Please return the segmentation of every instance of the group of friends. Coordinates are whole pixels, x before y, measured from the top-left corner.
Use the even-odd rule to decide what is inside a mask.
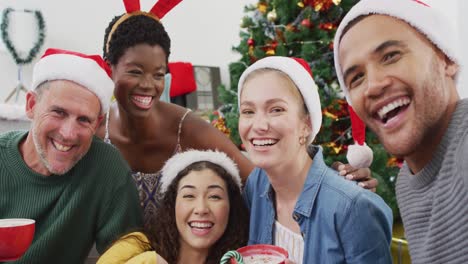
[[[160,20],[165,13],[156,7],[145,13],[130,1],[124,1],[128,12],[111,20],[104,37],[103,57],[49,48],[34,67],[32,89],[26,94],[26,114],[32,120],[30,131],[11,131],[0,136],[0,218],[30,218],[36,220],[36,233],[32,244],[24,256],[14,263],[83,263],[94,243],[101,256],[97,263],[218,263],[225,252],[250,244],[272,244],[285,248],[289,254],[288,263],[392,263],[390,248],[393,220],[391,209],[373,191],[377,185],[368,168],[355,168],[345,163],[333,169],[325,164],[321,147],[312,143],[321,126],[322,116],[319,94],[307,63],[300,59],[275,56],[260,59],[246,69],[238,82],[239,130],[248,158],[222,133],[185,108],[158,100],[164,90],[170,52],[170,38]],[[461,55],[453,26],[430,6],[419,0],[360,0],[339,23],[334,42],[335,67],[340,85],[356,113],[377,136],[388,152],[405,160],[397,178],[397,198],[413,263],[466,263],[468,259],[468,167],[468,100],[459,98],[457,86]]]

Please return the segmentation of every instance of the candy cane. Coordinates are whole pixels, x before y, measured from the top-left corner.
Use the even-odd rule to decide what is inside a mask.
[[[233,250],[226,252],[221,259],[220,264],[226,264],[231,260],[229,259],[234,258],[238,264],[244,264],[244,262],[242,257],[240,253],[234,250]]]

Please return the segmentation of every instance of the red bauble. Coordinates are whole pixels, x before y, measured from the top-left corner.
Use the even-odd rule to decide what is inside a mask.
[[[301,25],[305,27],[310,28],[312,24],[311,23],[310,19],[306,18],[307,19],[303,19],[301,22]]]
[[[326,22],[328,23],[323,23],[319,24],[319,28],[323,30],[329,31],[335,29],[336,27],[336,25],[330,22]]]
[[[250,38],[247,40],[248,47],[249,46],[254,46],[255,44],[255,43],[254,39]]]

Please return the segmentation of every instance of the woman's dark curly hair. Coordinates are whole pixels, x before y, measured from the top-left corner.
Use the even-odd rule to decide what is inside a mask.
[[[230,208],[228,224],[224,233],[216,243],[212,247],[206,260],[205,264],[218,264],[224,253],[246,245],[248,237],[249,223],[249,217],[248,210],[244,202],[241,191],[233,179],[224,168],[216,164],[206,161],[200,161],[190,165],[180,172],[168,188],[164,195],[160,199],[160,206],[156,218],[151,220],[150,224],[146,228],[146,235],[149,239],[152,248],[169,263],[177,263],[180,248],[179,237],[180,236],[176,225],[175,206],[178,184],[182,178],[192,171],[200,171],[205,169],[209,169],[213,171],[225,181],[228,191]]]
[[[169,36],[164,27],[161,23],[150,17],[143,15],[136,15],[129,18],[120,24],[116,29],[112,35],[109,44],[109,49],[107,52],[107,44],[110,32],[113,26],[122,15],[120,16],[116,16],[109,24],[105,31],[103,50],[103,58],[111,65],[116,65],[118,61],[128,48],[132,47],[139,44],[148,44],[152,46],[158,45],[166,52],[166,61],[167,63],[170,53],[170,48],[171,42]]]

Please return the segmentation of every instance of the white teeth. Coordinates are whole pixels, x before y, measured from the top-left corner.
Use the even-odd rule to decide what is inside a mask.
[[[190,225],[191,227],[200,228],[209,228],[213,226],[213,224],[212,223],[200,222],[191,222]]]
[[[399,99],[388,104],[381,108],[378,112],[380,119],[384,119],[389,112],[399,107],[407,105],[410,103],[410,99],[408,98],[401,98],[403,99]]]
[[[149,105],[152,99],[152,97],[150,96],[132,96],[132,99],[139,102],[140,103],[147,105]]]
[[[270,139],[255,139],[253,140],[252,141],[253,145],[259,146],[272,145],[276,143],[277,141],[278,140]]]
[[[56,149],[60,151],[65,152],[71,149],[73,147],[71,146],[65,146],[58,143],[54,141],[54,145]]]

